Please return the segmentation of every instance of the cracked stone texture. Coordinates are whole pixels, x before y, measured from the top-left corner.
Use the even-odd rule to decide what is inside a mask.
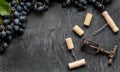
[[[113,33],[109,27],[107,27],[101,32],[95,36],[92,36],[92,33],[103,26],[106,23],[102,17],[100,13],[94,12],[92,6],[89,6],[87,10],[85,11],[79,12],[75,10],[77,9],[71,8],[61,8],[61,4],[55,3],[48,11],[42,14],[32,13],[28,16],[28,18],[27,27],[23,36],[13,39],[10,45],[5,54],[0,56],[0,72],[119,72],[120,70],[120,61],[119,63],[120,56],[119,58],[120,52],[119,54],[120,50],[118,47],[116,59],[111,66],[107,66],[108,61],[108,57],[106,56],[89,54],[80,50],[80,43],[83,38],[87,38],[98,43],[104,48],[108,50],[112,50],[112,49],[116,43],[120,48],[120,33],[116,34],[117,35],[113,34]],[[75,47],[74,51],[78,59],[80,59],[85,58],[87,63],[86,67],[78,68],[73,70],[69,70],[67,64],[68,63],[73,61],[74,60],[71,54],[67,49],[65,42],[65,38],[67,38],[68,37],[72,37],[75,45]],[[115,0],[112,4],[107,7],[107,10],[116,23],[119,28],[120,28],[120,21],[119,23],[120,17],[120,0]],[[87,28],[83,26],[84,19],[86,15],[87,12],[90,12],[94,14],[92,22],[89,28]],[[72,30],[73,26],[75,25],[78,24],[85,32],[85,34],[81,37],[77,36]]]

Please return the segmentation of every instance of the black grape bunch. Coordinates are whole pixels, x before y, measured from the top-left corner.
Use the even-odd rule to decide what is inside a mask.
[[[62,3],[62,7],[64,8],[68,7],[73,6],[79,11],[86,10],[87,9],[87,5],[92,5],[97,9],[100,11],[104,10],[106,8],[103,6],[110,4],[111,2],[111,0],[63,0]]]
[[[8,47],[8,46],[13,38],[17,36],[20,36],[24,34],[24,31],[26,27],[27,22],[27,18],[29,14],[31,11],[35,11],[41,13],[39,12],[43,12],[48,10],[48,6],[50,5],[50,1],[48,0],[5,0],[9,2],[9,5],[11,12],[9,16],[0,16],[1,19],[0,24],[0,53],[3,54],[5,52]]]
[[[11,0],[9,4],[10,10],[11,10],[11,14],[8,16],[2,16],[1,19],[2,17],[1,21],[2,19],[0,26],[0,41],[1,39],[0,43],[1,41],[0,46],[0,52],[1,54],[5,52],[12,39],[16,36],[20,36],[23,35],[24,31],[24,30],[26,27],[27,17],[29,13],[31,10],[31,3],[29,2],[27,2],[23,0],[24,1],[16,0]]]
[[[34,7],[33,5],[33,10],[39,12],[43,12],[48,10],[48,7],[50,3],[49,0],[33,0],[33,3]]]

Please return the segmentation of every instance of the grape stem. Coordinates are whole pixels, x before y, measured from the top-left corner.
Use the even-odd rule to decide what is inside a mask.
[[[34,3],[37,4],[37,0],[34,0]]]
[[[15,8],[13,7],[10,8],[11,14],[10,12],[11,20],[15,19],[14,18],[13,13],[15,10]]]
[[[105,0],[101,0],[102,5],[103,3],[103,1]]]
[[[21,0],[16,0],[18,6],[18,4],[19,4]]]
[[[0,24],[2,24],[2,16],[0,16]]]
[[[1,15],[0,18],[0,25],[2,25],[5,31],[6,28],[3,24],[3,20]]]

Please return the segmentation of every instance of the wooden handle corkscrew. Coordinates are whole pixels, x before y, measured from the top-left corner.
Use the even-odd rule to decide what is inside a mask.
[[[68,62],[69,69],[71,69],[79,67],[86,65],[86,63],[85,59],[81,59],[73,62],[69,63]]]
[[[114,33],[116,33],[120,30],[119,29],[116,25],[112,18],[110,16],[107,11],[103,11],[102,14],[102,15],[105,19],[107,23],[111,28]]]

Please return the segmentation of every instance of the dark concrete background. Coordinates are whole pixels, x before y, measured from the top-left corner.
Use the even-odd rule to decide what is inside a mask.
[[[42,14],[31,13],[28,19],[27,27],[23,36],[15,38],[11,43],[5,54],[0,56],[0,72],[119,72],[120,70],[120,61],[119,63],[120,56],[119,58],[120,52],[119,54],[120,50],[118,47],[118,50],[116,58],[112,65],[110,66],[107,65],[108,60],[108,56],[95,55],[89,54],[81,51],[80,48],[80,42],[83,38],[87,38],[98,43],[103,47],[108,50],[112,50],[112,49],[116,43],[120,48],[120,33],[116,34],[118,35],[113,34],[113,33],[109,27],[105,28],[105,30],[95,36],[91,36],[91,34],[106,23],[103,18],[102,18],[100,13],[94,13],[94,16],[90,27],[88,28],[87,28],[83,26],[83,22],[87,12],[92,12],[93,9],[90,5],[86,11],[78,12],[73,8],[64,8],[66,9],[61,8],[61,5],[56,3],[46,12],[41,15]],[[75,45],[75,50],[74,48],[75,53],[79,59],[85,58],[87,63],[88,64],[84,67],[71,70],[68,69],[67,63],[71,62],[75,59],[73,59],[71,54],[67,49],[65,42],[64,43],[66,37],[72,37]],[[120,21],[119,23],[120,17],[120,0],[114,0],[112,4],[107,7],[107,10],[116,23],[119,28],[120,28]],[[75,25],[77,24],[85,31],[85,35],[82,37],[78,37],[72,30],[73,26]]]

